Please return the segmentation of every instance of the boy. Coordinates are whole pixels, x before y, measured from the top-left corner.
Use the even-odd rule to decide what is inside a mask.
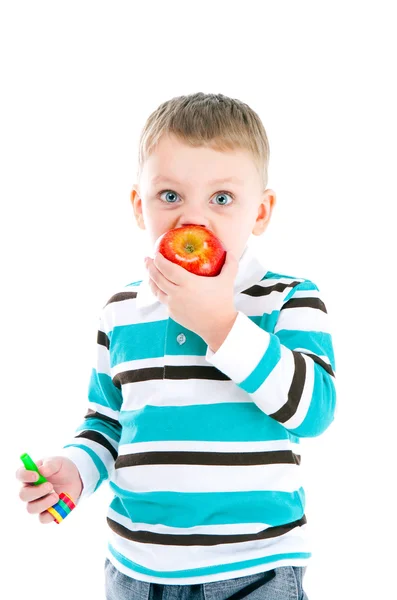
[[[137,183],[130,196],[138,226],[149,234],[152,245],[165,231],[188,224],[204,225],[222,241],[228,256],[218,277],[199,277],[157,254],[146,262],[147,278],[130,284],[111,297],[100,314],[96,361],[89,384],[89,409],[73,440],[62,450],[62,455],[37,464],[49,483],[33,487],[34,473],[19,468],[16,476],[24,483],[19,496],[44,524],[53,521],[47,512],[63,490],[78,501],[88,497],[107,478],[115,495],[108,510],[109,542],[105,566],[107,599],[173,594],[173,598],[269,598],[296,599],[307,598],[301,582],[311,553],[306,538],[305,496],[300,477],[299,438],[320,435],[333,421],[335,409],[334,356],[326,309],[314,282],[269,271],[246,243],[250,234],[261,235],[268,225],[275,203],[275,192],[266,188],[269,151],[266,133],[258,115],[244,103],[221,95],[197,93],[165,101],[149,118],[141,135]]]

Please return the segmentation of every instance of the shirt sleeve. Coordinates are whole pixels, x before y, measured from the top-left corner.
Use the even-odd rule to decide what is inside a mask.
[[[280,423],[293,434],[299,437],[315,437],[324,432],[334,420],[336,405],[335,364],[329,317],[316,285],[309,280],[305,280],[294,287],[286,297],[281,308],[273,333],[267,332],[262,326],[255,323],[240,310],[231,331],[215,354],[208,346],[206,359],[248,393],[252,399],[262,411]]]
[[[121,433],[121,426],[119,422],[119,417],[122,401],[121,389],[114,384],[112,380],[110,366],[110,343],[109,338],[105,331],[102,313],[99,319],[95,359],[95,363],[91,373],[88,389],[88,408],[82,424],[78,427],[72,440],[64,446],[60,454],[67,457],[73,461],[79,470],[83,485],[83,489],[79,501],[84,500],[97,490],[102,483],[109,478],[113,470],[118,453],[118,449]]]

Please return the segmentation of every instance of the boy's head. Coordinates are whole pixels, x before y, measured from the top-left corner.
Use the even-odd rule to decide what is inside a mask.
[[[250,107],[238,100],[219,94],[196,93],[186,96],[176,97],[160,105],[149,117],[143,129],[140,140],[137,181],[131,192],[131,200],[138,226],[148,231],[153,246],[158,237],[170,229],[189,224],[202,225],[211,230],[239,260],[251,233],[258,236],[266,229],[276,200],[275,193],[270,189],[266,189],[269,148],[267,136],[260,118]]]

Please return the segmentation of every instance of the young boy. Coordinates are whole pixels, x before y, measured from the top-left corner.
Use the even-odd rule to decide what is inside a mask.
[[[96,359],[89,386],[88,411],[73,440],[57,456],[38,463],[49,483],[33,487],[34,473],[19,468],[17,478],[24,483],[19,494],[30,513],[38,514],[42,524],[54,520],[46,509],[54,504],[62,490],[79,502],[90,495],[108,478],[114,497],[108,510],[109,542],[105,566],[107,599],[148,598],[164,593],[189,599],[264,598],[296,599],[307,598],[301,582],[311,554],[306,537],[305,497],[300,474],[300,438],[318,436],[333,422],[336,398],[334,379],[335,365],[327,312],[316,285],[308,279],[272,273],[247,243],[250,234],[259,236],[266,230],[275,204],[275,192],[266,188],[269,151],[267,136],[259,116],[243,102],[221,95],[197,93],[165,101],[149,118],[141,135],[137,184],[132,187],[131,199],[137,225],[148,233],[152,246],[162,233],[187,224],[204,225],[222,241],[228,256],[218,277],[200,277],[157,254],[146,262],[147,278],[125,286],[108,300],[100,315]]]

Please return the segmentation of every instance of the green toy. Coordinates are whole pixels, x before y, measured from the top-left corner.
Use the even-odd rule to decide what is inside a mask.
[[[37,472],[39,476],[39,478],[37,481],[33,482],[34,485],[38,485],[44,483],[48,481],[45,477],[40,474],[37,466],[32,459],[27,453],[23,453],[20,457],[26,469],[29,470]]]

